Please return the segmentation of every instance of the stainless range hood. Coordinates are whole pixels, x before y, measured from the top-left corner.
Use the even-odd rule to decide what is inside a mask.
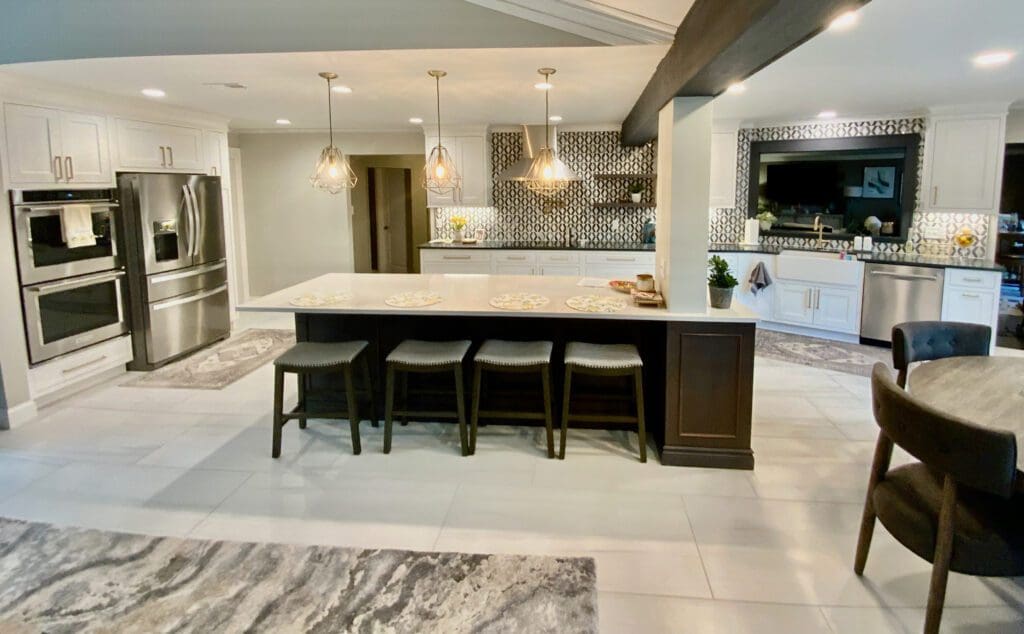
[[[508,181],[525,181],[536,154],[543,148],[548,145],[545,138],[546,129],[544,125],[523,125],[521,158],[498,175],[497,180]],[[557,126],[550,126],[550,149],[557,155]],[[570,170],[571,175],[570,180],[576,180],[579,178]]]

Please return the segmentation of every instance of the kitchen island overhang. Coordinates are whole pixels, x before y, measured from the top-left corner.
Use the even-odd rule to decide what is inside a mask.
[[[546,340],[555,342],[552,369],[556,403],[561,396],[562,354],[566,341],[636,344],[643,359],[647,428],[656,440],[663,465],[752,469],[754,462],[750,444],[756,316],[742,307],[687,313],[631,305],[627,297],[607,287],[583,286],[579,277],[550,277],[444,274],[424,275],[335,273],[315,278],[238,306],[240,311],[294,313],[298,341],[366,340],[378,406],[383,400],[384,359],[404,339],[448,340],[469,338],[474,344],[463,370],[471,373],[473,352],[485,339]],[[343,397],[342,382],[328,375],[306,379],[307,409],[326,412]],[[581,295],[626,299],[628,304],[616,313],[580,312],[566,305],[568,298]],[[528,293],[548,299],[545,306],[509,309],[491,306],[491,298],[514,293]],[[384,301],[401,293],[430,293],[441,300],[428,306],[392,306]],[[597,399],[594,406],[614,414],[616,405]],[[510,424],[531,424],[520,421],[506,421]]]

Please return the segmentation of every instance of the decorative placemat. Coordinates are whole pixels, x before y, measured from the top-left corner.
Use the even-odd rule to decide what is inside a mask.
[[[385,303],[390,306],[406,308],[423,307],[433,305],[443,301],[443,297],[438,293],[431,291],[411,291],[395,294],[385,299]]]
[[[611,313],[618,312],[626,307],[626,302],[621,298],[596,295],[581,295],[571,297],[566,300],[566,305],[573,309],[581,312],[600,313]]]
[[[352,294],[347,292],[312,292],[294,298],[289,301],[290,304],[300,307],[319,307],[336,305],[348,302],[352,300]]]
[[[538,294],[521,292],[515,292],[513,293],[501,294],[490,299],[490,305],[496,308],[508,310],[530,310],[542,307],[549,303],[549,298]]]

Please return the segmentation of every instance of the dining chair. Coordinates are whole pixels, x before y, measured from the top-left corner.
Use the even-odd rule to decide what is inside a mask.
[[[938,321],[919,321],[896,324],[892,330],[892,344],[893,364],[898,373],[897,384],[905,389],[910,365],[915,362],[928,361],[961,356],[988,356],[990,350],[992,330],[989,326],[969,323]]]
[[[919,401],[895,383],[884,364],[877,363],[872,372],[873,412],[880,431],[875,451],[859,535],[854,570],[859,577],[864,571],[876,519],[904,546],[933,565],[924,628],[926,634],[938,633],[949,571],[978,576],[1024,576],[1024,495],[1017,480],[1017,448],[1013,432],[982,427],[946,414]],[[920,461],[889,469],[894,443]]]

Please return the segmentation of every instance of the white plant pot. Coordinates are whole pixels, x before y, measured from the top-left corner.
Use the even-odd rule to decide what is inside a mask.
[[[641,201],[642,197],[642,193],[630,193],[630,197],[633,203],[639,204]]]
[[[762,221],[759,221],[760,230],[763,231],[768,231],[770,230],[772,226],[772,222],[768,221],[760,220]]]
[[[458,243],[462,243],[464,240],[464,234],[462,229],[455,229],[453,233],[453,242]]]

